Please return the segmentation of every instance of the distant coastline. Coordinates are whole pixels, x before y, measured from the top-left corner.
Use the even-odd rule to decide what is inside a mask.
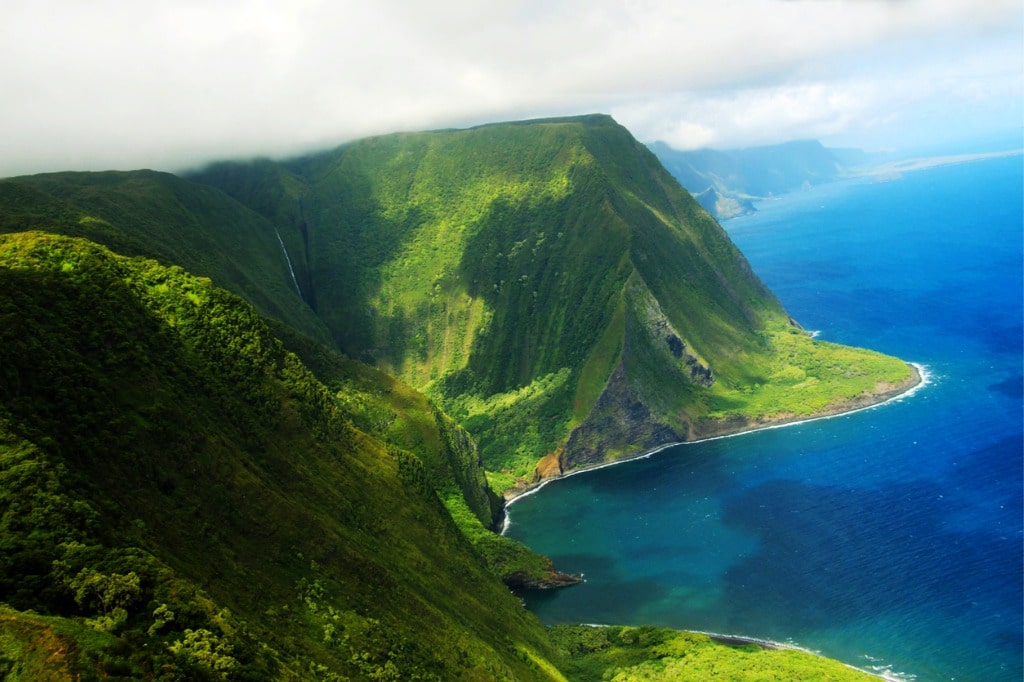
[[[543,478],[535,482],[506,492],[504,502],[506,510],[501,531],[503,535],[512,524],[506,509],[517,501],[537,492],[550,482],[652,456],[666,449],[680,445],[686,445],[739,436],[759,431],[797,425],[809,422],[839,417],[874,408],[909,397],[931,382],[931,376],[926,366],[910,361],[911,377],[902,383],[857,398],[839,402],[812,416],[785,416],[762,419],[753,424],[747,424],[734,430],[729,430],[692,440],[666,443],[634,455],[612,461],[576,468],[560,474]]]
[[[868,152],[858,149],[829,149],[814,140],[741,149],[723,150],[679,151],[657,141],[649,146],[665,167],[698,202],[721,223],[736,218],[757,213],[761,203],[826,184],[853,179],[865,179],[881,182],[899,180],[904,173],[944,166],[1024,154],[1024,149],[1007,149],[991,152],[973,152],[908,158],[884,151]]]
[[[850,177],[871,177],[881,180],[896,179],[904,173],[944,166],[1005,157],[1018,156],[1024,154],[1024,149],[1017,149],[997,152],[975,153],[915,158],[884,163],[878,166],[851,169]]]

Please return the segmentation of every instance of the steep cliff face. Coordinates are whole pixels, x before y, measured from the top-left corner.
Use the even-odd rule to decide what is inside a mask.
[[[267,175],[266,165],[219,165],[193,177],[218,186],[271,219],[284,213],[293,217],[278,224],[283,234],[295,226],[294,216],[302,214],[317,310],[341,348],[430,393],[478,439],[485,464],[493,470],[527,477],[538,459],[561,450],[565,467],[604,453],[627,454],[668,433],[686,436],[686,422],[702,414],[701,394],[721,376],[733,383],[745,381],[751,359],[766,352],[760,329],[788,318],[717,224],[675,182],[647,149],[607,116],[491,125],[469,130],[379,137],[285,164],[288,179],[306,184],[289,209],[258,203],[251,175]],[[618,418],[603,414],[629,394],[637,406]]]
[[[467,496],[467,503],[483,524],[493,525],[500,507],[484,478],[474,443],[459,448],[460,439],[439,437],[446,418],[414,391],[384,374],[332,354],[330,334],[315,312],[315,293],[305,269],[306,259],[301,216],[294,200],[302,185],[278,165],[268,161],[255,163],[246,178],[256,207],[277,206],[280,212],[271,216],[292,228],[279,231],[271,221],[210,186],[194,183],[169,174],[149,171],[86,173],[55,173],[0,181],[0,232],[17,232],[37,227],[51,233],[82,236],[127,255],[145,256],[180,265],[244,297],[265,317],[276,320],[275,333],[313,365],[323,380],[332,382],[356,415],[375,410],[387,426],[376,431],[374,418],[369,416],[359,425],[385,440],[413,450],[427,464],[438,490],[453,483]]]
[[[329,333],[308,305],[304,305],[290,270],[290,263],[301,265],[299,254],[287,258],[272,223],[214,188],[193,183],[171,174],[144,170],[127,172],[63,172],[0,180],[0,232],[40,229],[48,232],[84,237],[126,255],[141,255],[184,267],[196,274],[213,278],[217,284],[246,298],[263,314],[281,321],[322,342],[329,342]]]
[[[183,179],[151,172],[47,175],[0,182],[0,230],[19,229],[49,221],[61,232],[83,235],[123,250],[176,262],[245,296],[267,315],[426,394],[473,437],[493,485],[501,490],[544,472],[637,453],[662,437],[687,438],[731,424],[821,410],[874,382],[836,382],[831,376],[861,377],[860,368],[836,375],[836,348],[791,338],[800,332],[719,226],[668,173],[653,154],[607,116],[587,116],[486,126],[465,130],[381,136],[288,162],[221,163]],[[483,523],[488,521],[484,503],[462,483],[466,503]],[[894,358],[883,378],[897,383],[910,371]],[[855,366],[864,358],[852,354],[843,361]]]

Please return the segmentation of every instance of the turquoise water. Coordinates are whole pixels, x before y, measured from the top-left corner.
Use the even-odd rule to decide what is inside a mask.
[[[1017,156],[916,171],[890,182],[842,181],[761,205],[758,214],[726,222],[725,228],[793,317],[828,340],[874,348],[924,365],[930,382],[910,397],[854,414],[664,450],[648,458],[559,480],[511,505],[509,535],[552,557],[561,570],[585,573],[585,585],[526,597],[527,604],[543,621],[662,625],[790,642],[863,668],[913,680],[1020,680],[1022,676],[1022,354],[1022,205],[1022,159]]]

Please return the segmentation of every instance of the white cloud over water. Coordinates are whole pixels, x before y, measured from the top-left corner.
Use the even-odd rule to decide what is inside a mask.
[[[643,140],[663,139],[678,147],[750,145],[813,137],[850,145],[873,146],[963,134],[963,130],[1019,126],[1022,117],[1024,8],[1019,0],[725,0],[711,3],[650,0],[508,0],[504,2],[379,0],[373,3],[319,0],[178,0],[172,3],[143,0],[7,0],[0,5],[0,175],[66,168],[149,167],[172,168],[223,156],[283,155],[375,133],[465,125],[495,120],[604,111],[613,115]]]

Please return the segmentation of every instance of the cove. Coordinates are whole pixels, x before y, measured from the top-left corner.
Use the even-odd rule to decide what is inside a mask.
[[[827,340],[873,348],[924,365],[930,382],[911,396],[853,414],[663,450],[650,457],[556,481],[510,506],[508,535],[551,557],[560,570],[585,574],[586,584],[559,591],[524,595],[528,606],[544,621],[661,625],[792,643],[895,678],[923,680],[1014,680],[1022,677],[1022,384],[1022,164],[1020,155],[917,170],[883,183],[866,178],[837,182],[760,205],[757,214],[725,222],[726,230],[795,319]]]

